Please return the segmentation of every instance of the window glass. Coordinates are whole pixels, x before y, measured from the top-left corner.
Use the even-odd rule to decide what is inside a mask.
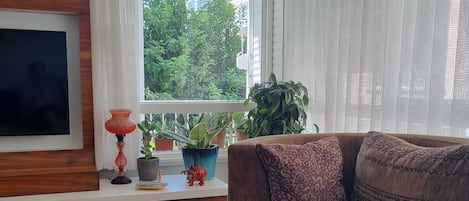
[[[248,0],[144,0],[144,96],[146,100],[244,100],[247,92],[248,64],[247,49],[248,17]]]

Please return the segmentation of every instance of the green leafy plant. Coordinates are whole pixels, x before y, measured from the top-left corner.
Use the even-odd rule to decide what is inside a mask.
[[[232,117],[233,125],[233,129],[244,129],[245,125],[248,121],[248,119],[245,114],[245,112],[233,112],[231,116]]]
[[[158,121],[154,124],[156,124],[155,132],[154,133],[154,137],[157,139],[172,139],[170,138],[169,137],[165,135],[160,132],[161,131],[165,129],[165,127],[171,127],[167,125],[169,124],[167,124],[163,125],[160,121]]]
[[[233,122],[232,127],[232,133],[233,131],[236,135],[238,141],[243,140],[248,138],[249,136],[246,134],[245,129],[249,123],[250,122],[246,115],[246,112],[233,112],[231,116]]]
[[[187,148],[194,149],[202,149],[209,148],[211,140],[221,132],[229,126],[230,122],[227,118],[225,113],[203,113],[196,122],[193,127],[188,128],[181,124],[176,123],[175,125],[177,132],[165,130],[160,132],[167,137],[186,144]]]
[[[250,90],[248,97],[245,101],[245,105],[252,101],[258,105],[249,111],[248,116],[249,120],[245,124],[245,128],[250,137],[279,134],[301,133],[305,128],[307,116],[305,110],[308,106],[309,102],[308,91],[306,87],[300,82],[286,81],[288,82],[277,81],[275,74],[272,73],[269,77],[268,81],[260,84],[255,84]],[[319,131],[319,127],[315,124],[314,125],[317,133]]]
[[[142,134],[142,139],[143,147],[142,145],[139,153],[144,154],[144,158],[147,159],[153,158],[152,151],[155,145],[153,140],[152,139],[155,135],[155,134],[159,129],[158,125],[155,123],[149,120],[145,119],[145,120],[137,124],[137,127],[141,130]]]

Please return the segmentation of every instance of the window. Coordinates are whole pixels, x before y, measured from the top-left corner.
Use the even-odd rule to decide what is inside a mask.
[[[243,102],[251,85],[260,81],[261,16],[261,7],[260,1],[238,0],[143,0],[144,56],[144,67],[143,71],[144,86],[141,90],[142,98],[140,105],[140,111],[156,121],[169,126],[179,116],[187,117],[191,114],[206,112],[226,112],[245,111],[249,109]],[[226,141],[232,141],[231,137]]]

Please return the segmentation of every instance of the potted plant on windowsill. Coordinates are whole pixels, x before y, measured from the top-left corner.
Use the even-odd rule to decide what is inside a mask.
[[[247,125],[248,121],[247,116],[246,118],[245,112],[233,112],[231,115],[231,116],[233,123],[233,129],[236,134],[237,138],[238,142],[239,141],[249,138],[245,131],[245,126]]]
[[[163,128],[162,124],[158,122],[156,127],[155,130],[156,130],[154,138],[155,150],[158,151],[169,151],[173,150],[173,148],[174,140],[170,138],[167,137],[160,132],[159,131],[163,130]]]
[[[161,136],[156,136],[154,141],[155,145],[155,150],[158,151],[169,151],[173,150],[173,146],[174,140],[172,139]]]
[[[146,119],[136,125],[141,130],[142,136],[142,146],[139,152],[144,155],[144,156],[137,159],[137,167],[139,179],[141,181],[153,181],[157,180],[158,171],[159,167],[159,158],[153,156],[153,149],[155,144],[152,140],[155,134],[157,128],[157,124]]]
[[[185,144],[186,145],[182,148],[182,152],[184,163],[185,169],[188,169],[192,166],[201,166],[205,168],[207,172],[206,180],[210,180],[214,177],[216,162],[219,146],[216,144],[211,143],[212,139],[226,129],[230,122],[226,122],[222,126],[212,122],[218,119],[204,120],[206,114],[202,114],[202,115],[194,126],[190,130],[184,127],[178,126],[178,132],[169,131],[167,130],[161,131],[161,134],[165,135],[166,137],[174,139],[174,140]]]
[[[209,130],[221,128],[225,128],[219,132],[211,141],[213,143],[218,145],[219,147],[224,148],[225,144],[226,134],[226,129],[229,124],[230,119],[227,113],[228,112],[216,112],[212,113],[206,113],[201,117],[201,121],[206,122],[207,126]]]
[[[285,81],[277,81],[275,74],[272,73],[267,81],[260,84],[255,84],[250,90],[248,97],[245,101],[245,105],[252,101],[258,105],[249,111],[248,114],[249,121],[245,124],[245,128],[250,137],[280,134],[290,134],[301,133],[305,128],[307,116],[305,111],[309,103],[308,90],[301,82]],[[315,124],[313,125],[318,133],[319,127]]]

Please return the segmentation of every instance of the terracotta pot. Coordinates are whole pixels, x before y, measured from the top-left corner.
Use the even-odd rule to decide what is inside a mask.
[[[244,140],[249,138],[248,137],[244,129],[236,129],[237,142],[238,141]]]
[[[226,131],[224,130],[222,131],[218,134],[218,135],[213,138],[211,142],[214,144],[217,144],[220,148],[224,148],[225,147],[225,143]]]
[[[173,150],[173,139],[155,139],[155,145],[156,151],[164,151]]]

